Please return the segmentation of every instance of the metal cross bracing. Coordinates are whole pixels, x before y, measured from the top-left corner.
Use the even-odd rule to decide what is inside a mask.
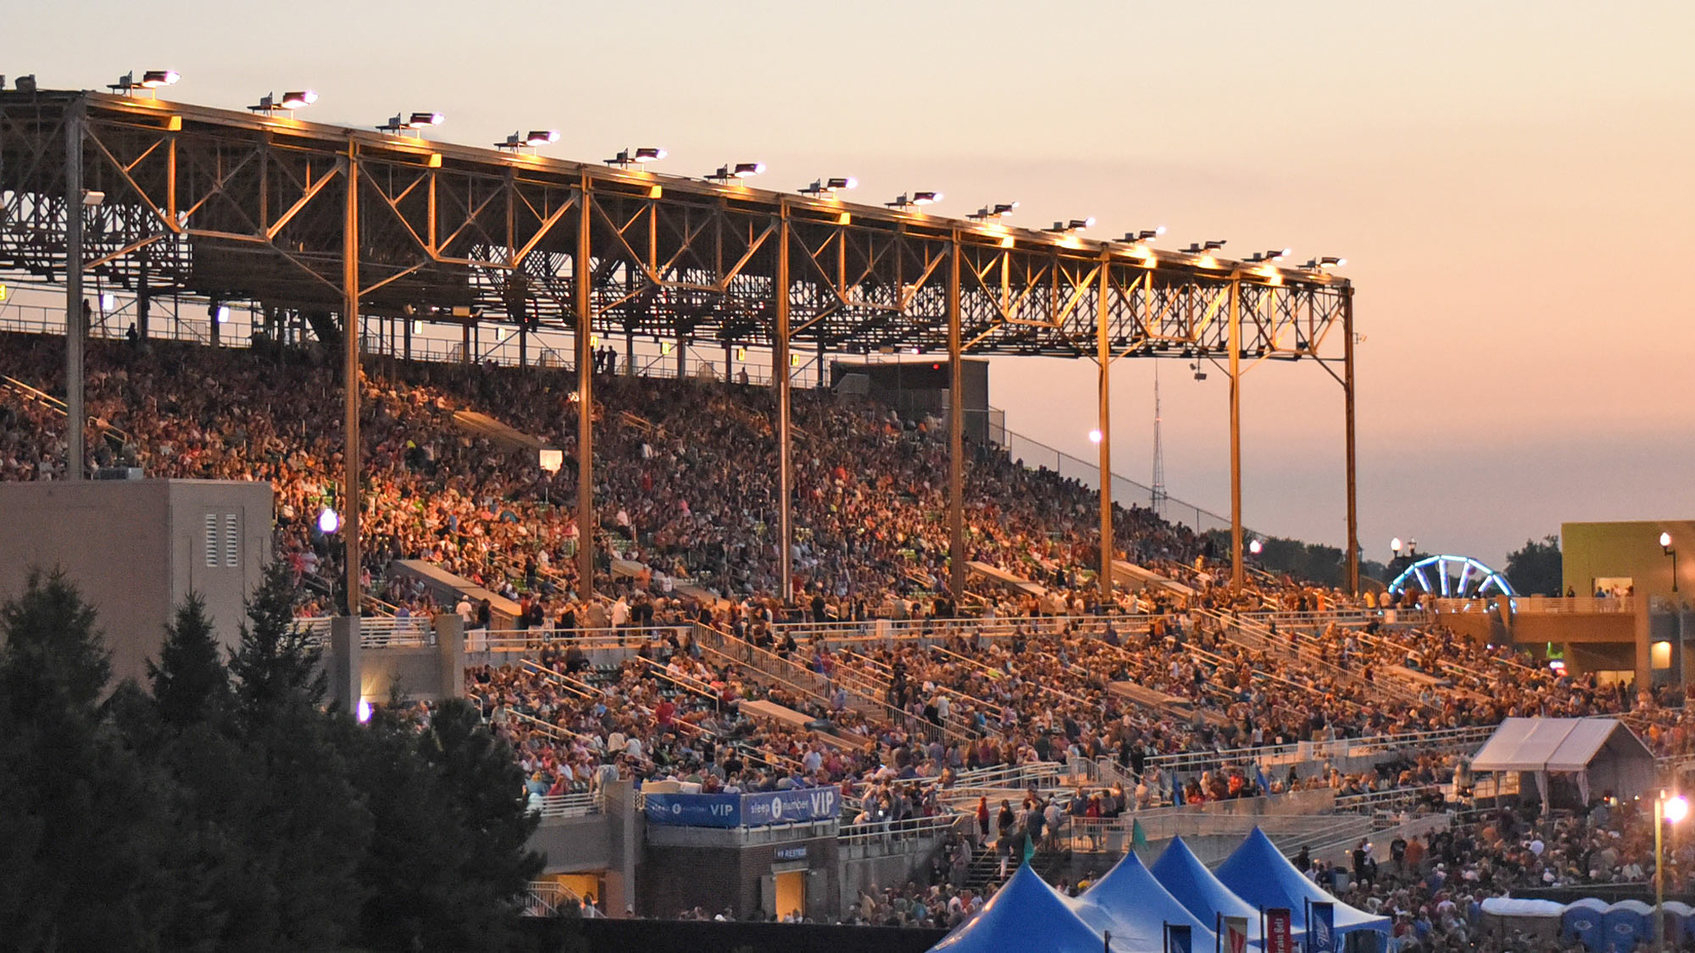
[[[581,445],[590,448],[588,342],[594,335],[771,348],[776,368],[788,368],[791,347],[840,354],[914,352],[934,357],[1023,354],[1093,359],[1100,368],[1102,460],[1108,460],[1107,395],[1110,363],[1126,357],[1177,357],[1225,364],[1231,380],[1234,550],[1240,578],[1238,390],[1242,373],[1261,361],[1281,359],[1341,364],[1348,419],[1350,583],[1354,582],[1351,284],[1327,272],[1245,263],[835,200],[422,140],[264,115],[87,92],[0,93],[0,271],[67,284],[67,313],[76,312],[84,273],[136,293],[142,334],[151,296],[254,301],[263,311],[307,317],[321,338],[359,339],[338,316],[348,313],[470,326],[491,324],[569,332],[578,339]],[[776,373],[780,443],[787,449],[789,374]],[[956,554],[963,544],[958,451],[951,475]],[[1102,539],[1111,539],[1110,500],[1103,489]],[[962,588],[965,559],[954,558],[953,587]],[[594,547],[583,546],[583,578],[588,581]],[[779,538],[790,534],[785,492]],[[71,474],[83,473],[75,447]]]

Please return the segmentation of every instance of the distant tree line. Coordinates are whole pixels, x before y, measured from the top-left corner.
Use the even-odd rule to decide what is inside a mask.
[[[60,573],[32,573],[26,591],[0,608],[0,946],[12,951],[97,950],[151,951],[496,950],[508,946],[526,887],[543,862],[524,848],[536,822],[519,798],[523,779],[510,750],[484,727],[475,708],[455,699],[439,705],[424,728],[394,710],[379,711],[367,725],[325,701],[326,685],[314,647],[293,627],[290,574],[274,565],[249,600],[238,647],[226,659],[198,596],[178,607],[145,687],[128,680],[111,688],[109,658],[93,610]]]
[[[1257,536],[1261,544],[1261,552],[1256,556],[1247,556],[1248,564],[1277,575],[1286,575],[1295,579],[1328,587],[1343,588],[1346,584],[1345,552],[1336,546],[1308,543],[1295,539],[1271,536]],[[1230,533],[1226,530],[1213,530],[1207,537],[1211,554],[1228,562],[1231,549]],[[1361,559],[1360,572],[1362,579],[1379,578],[1383,571],[1382,563]],[[1244,554],[1247,555],[1248,538],[1244,538]]]

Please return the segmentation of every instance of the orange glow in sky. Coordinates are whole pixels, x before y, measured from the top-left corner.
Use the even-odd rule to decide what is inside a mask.
[[[560,129],[542,154],[593,161],[631,143],[664,143],[663,171],[702,176],[731,156],[765,161],[760,187],[793,190],[822,175],[856,175],[858,200],[877,205],[917,186],[946,192],[933,213],[961,217],[985,204],[1021,202],[1009,223],[1027,227],[1095,215],[1094,238],[1168,224],[1154,251],[1225,236],[1229,257],[1290,245],[1293,260],[1340,254],[1357,289],[1361,542],[1366,556],[1387,561],[1390,536],[1417,537],[1423,550],[1471,553],[1489,563],[1567,520],[1695,517],[1695,411],[1687,397],[1695,329],[1687,284],[1695,249],[1695,7],[1687,2],[1168,3],[1080,2],[639,3],[291,2],[288,16],[249,17],[220,2],[17,4],[7,13],[0,73],[35,73],[43,88],[103,88],[124,72],[167,67],[182,73],[169,98],[240,109],[268,91],[316,89],[310,120],[371,127],[399,111],[436,110],[451,118],[428,138],[485,145],[520,129]],[[1276,363],[1253,370],[1244,385],[1245,522],[1262,532],[1343,543],[1341,388],[1316,366]],[[1226,376],[1198,383],[1182,361],[1162,364],[1166,485],[1172,496],[1227,512]],[[997,359],[990,401],[1007,412],[1008,427],[1091,460],[1095,371],[1087,361]],[[1147,483],[1152,443],[1152,365],[1144,360],[1115,364],[1112,447],[1116,471]]]

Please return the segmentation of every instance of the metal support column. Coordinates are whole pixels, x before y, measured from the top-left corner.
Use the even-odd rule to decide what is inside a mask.
[[[1351,284],[1344,289],[1343,300],[1345,432],[1346,456],[1346,582],[1349,594],[1357,596],[1360,588],[1359,567],[1359,545],[1357,527],[1357,483],[1355,379],[1355,338],[1353,318],[1353,290]]]
[[[84,348],[87,331],[82,293],[82,280],[84,261],[83,235],[82,150],[85,118],[80,102],[67,110],[66,121],[65,197],[66,233],[66,298],[65,311],[66,333],[66,411],[67,443],[66,480],[82,481],[86,474],[86,446],[84,437],[86,414],[84,403]]]
[[[773,348],[773,385],[775,389],[779,451],[778,528],[776,543],[779,549],[779,595],[786,604],[792,597],[792,539],[791,508],[792,478],[790,400],[790,232],[789,209],[785,203],[780,211],[774,291],[776,308],[776,324]]]
[[[947,303],[950,405],[949,410],[949,498],[948,508],[950,535],[950,595],[957,611],[965,592],[967,555],[963,510],[964,452],[963,443],[964,413],[961,296],[961,271],[959,234],[955,231],[949,256]]]
[[[594,479],[592,419],[593,403],[592,307],[592,217],[589,179],[585,176],[580,186],[578,232],[573,268],[575,319],[574,349],[578,383],[577,500],[576,517],[579,536],[577,557],[579,578],[577,598],[583,600],[591,598],[594,591],[595,542],[597,521],[594,511],[593,483]]]
[[[1228,288],[1229,351],[1230,457],[1231,479],[1231,541],[1232,591],[1239,592],[1244,584],[1243,529],[1241,515],[1241,446],[1240,397],[1241,383],[1240,276],[1233,276]]]
[[[1113,560],[1115,552],[1113,517],[1110,417],[1110,369],[1113,358],[1109,324],[1110,312],[1109,299],[1111,284],[1109,259],[1104,255],[1100,264],[1097,309],[1098,411],[1100,487],[1100,553],[1099,582],[1100,598],[1103,603],[1111,603],[1113,587]]]
[[[360,429],[360,284],[359,173],[356,144],[349,142],[347,155],[343,246],[344,404],[344,475],[341,530],[346,573],[344,614],[357,617],[361,606],[361,558],[360,532],[362,507],[360,493],[361,452]]]

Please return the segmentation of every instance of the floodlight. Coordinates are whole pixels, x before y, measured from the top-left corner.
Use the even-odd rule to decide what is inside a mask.
[[[412,112],[409,117],[407,123],[408,127],[433,126],[442,124],[445,120],[445,116],[437,112]]]
[[[1096,222],[1093,216],[1083,219],[1072,219],[1068,221],[1056,221],[1048,231],[1059,233],[1073,234],[1093,226]]]
[[[814,180],[810,185],[798,189],[802,194],[821,195],[832,195],[837,192],[857,188],[858,182],[856,178],[850,176],[846,177],[832,177]]]
[[[1097,429],[1091,429],[1088,433],[1088,438],[1091,443],[1100,444],[1103,439],[1103,434],[1101,430]]]
[[[1291,248],[1282,248],[1253,253],[1247,257],[1246,261],[1255,263],[1280,261],[1291,253]]]
[[[180,78],[180,74],[173,70],[147,70],[139,84],[143,88],[153,89],[176,84]]]
[[[984,206],[975,213],[971,213],[968,217],[974,220],[982,221],[1003,218],[1019,207],[1020,203],[1016,201],[1009,203],[999,203],[992,206]]]
[[[334,534],[341,526],[341,519],[339,515],[333,508],[325,507],[318,515],[316,523],[320,532],[326,535]]]
[[[1138,231],[1126,233],[1123,240],[1127,242],[1138,243],[1144,243],[1152,240],[1164,234],[1167,226],[1159,225],[1152,229],[1145,229]]]
[[[1256,538],[1249,542],[1248,549],[1251,555],[1259,555],[1263,549],[1263,545],[1260,539]]]
[[[625,168],[633,164],[641,164],[666,158],[668,154],[665,149],[657,147],[641,147],[633,149],[622,149],[613,157],[603,161],[608,165],[614,165]]]
[[[558,130],[529,130],[525,140],[528,145],[537,146],[555,143],[561,138]]]
[[[1324,256],[1326,257],[1310,259],[1302,266],[1309,270],[1315,270],[1330,267],[1339,267],[1347,265],[1347,260],[1344,258],[1329,256]]]
[[[318,95],[314,90],[306,90],[285,92],[280,102],[281,108],[293,110],[314,104],[318,99]]]
[[[728,163],[719,167],[716,171],[705,176],[706,179],[716,181],[728,181],[732,179],[747,178],[764,173],[766,167],[763,162],[744,162]]]
[[[82,205],[86,207],[96,207],[102,205],[106,196],[105,192],[100,190],[91,190],[85,189],[82,193]]]
[[[1663,815],[1666,820],[1673,823],[1680,822],[1689,815],[1689,804],[1687,798],[1681,795],[1675,795],[1664,799]]]

